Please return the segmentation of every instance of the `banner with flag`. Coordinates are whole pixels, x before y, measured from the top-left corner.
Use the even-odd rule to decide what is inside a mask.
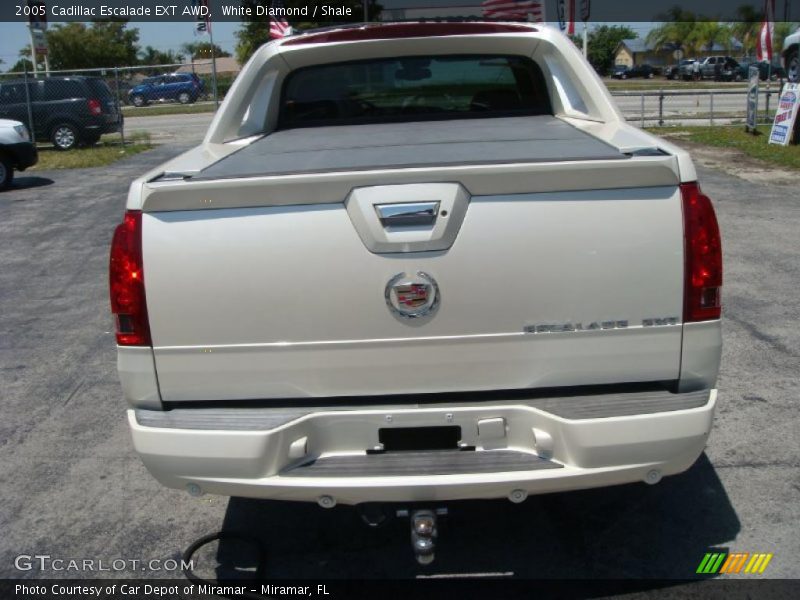
[[[545,22],[545,5],[544,0],[484,0],[481,5],[484,17],[489,19],[504,20],[522,20],[536,22]]]
[[[279,39],[292,34],[292,29],[285,17],[279,14],[282,11],[274,9],[283,9],[283,4],[282,0],[273,0],[272,7],[274,14],[270,19],[270,25],[269,34],[271,39]]]
[[[194,30],[195,35],[211,34],[211,28],[210,9],[209,4],[210,0],[192,0],[192,6],[199,8],[197,15],[197,22]]]
[[[765,0],[764,17],[759,33],[758,41],[756,50],[757,60],[771,62],[772,58],[772,41],[774,29],[775,0]]]
[[[575,10],[576,0],[558,0],[558,15],[560,28],[566,35],[575,35]]]

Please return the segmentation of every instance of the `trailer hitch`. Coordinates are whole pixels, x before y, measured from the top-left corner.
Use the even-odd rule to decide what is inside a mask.
[[[447,508],[439,508],[437,509],[419,509],[411,511],[403,509],[397,511],[397,517],[410,517],[411,542],[414,555],[418,563],[422,565],[429,565],[434,561],[438,529],[437,517],[447,515]]]

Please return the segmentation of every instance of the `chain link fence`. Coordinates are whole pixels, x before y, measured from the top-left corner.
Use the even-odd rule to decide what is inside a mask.
[[[627,120],[641,127],[652,127],[685,125],[689,126],[706,125],[710,126],[721,125],[744,124],[747,111],[747,87],[733,89],[637,90],[616,91],[611,92],[619,108]],[[758,111],[758,124],[771,124],[783,84],[783,80],[761,86],[759,90]]]
[[[147,107],[170,104],[178,105],[211,104],[208,110],[214,110],[214,104],[222,99],[235,78],[234,73],[224,73],[215,78],[210,72],[208,60],[189,63],[62,71],[35,74],[26,72],[0,74],[0,118],[18,120],[26,125],[37,143],[65,150],[97,144],[102,138],[104,144],[125,144],[125,118],[142,114]]]

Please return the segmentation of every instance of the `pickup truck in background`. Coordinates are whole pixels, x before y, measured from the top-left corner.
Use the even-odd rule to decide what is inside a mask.
[[[652,484],[689,468],[703,451],[713,420],[720,353],[721,245],[715,214],[686,151],[626,123],[600,79],[568,38],[547,26],[475,22],[365,25],[298,34],[261,46],[239,75],[199,146],[134,180],[111,248],[110,287],[118,347],[118,368],[135,448],[151,473],[165,485],[191,492],[317,502],[323,507],[370,502],[422,502],[505,497],[517,503],[529,495],[642,481]]]

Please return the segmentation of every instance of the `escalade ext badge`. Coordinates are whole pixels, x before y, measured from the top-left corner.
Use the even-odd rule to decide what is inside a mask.
[[[390,279],[385,288],[385,300],[391,311],[401,317],[408,318],[418,318],[432,314],[438,307],[440,300],[440,294],[437,282],[429,275],[419,270],[414,276],[409,276],[404,272],[396,275]]]

